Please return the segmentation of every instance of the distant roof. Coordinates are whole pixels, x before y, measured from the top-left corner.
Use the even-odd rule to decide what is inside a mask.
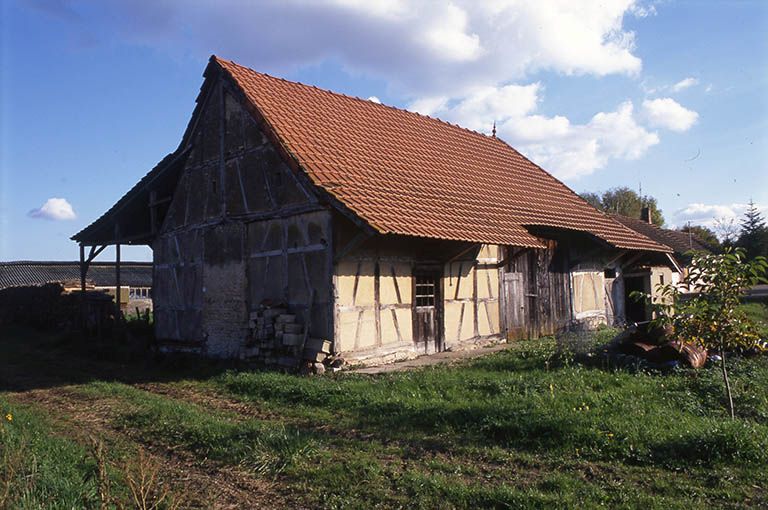
[[[0,288],[41,285],[48,283],[56,283],[80,280],[79,262],[57,261],[14,261],[12,262],[0,262]],[[152,263],[146,262],[121,262],[121,284],[128,286],[141,287],[152,287]],[[97,286],[116,286],[115,263],[92,262],[87,273],[87,280]]]
[[[220,66],[243,92],[262,124],[275,135],[286,151],[308,175],[313,183],[337,199],[378,232],[485,243],[540,247],[542,243],[525,227],[544,226],[587,232],[618,248],[669,252],[668,248],[615,221],[586,202],[565,185],[500,139],[474,132],[446,122],[411,112],[269,76],[213,55],[210,65]]]
[[[681,255],[691,250],[698,251],[711,251],[711,248],[702,242],[695,236],[688,233],[669,229],[665,229],[640,219],[625,216],[617,214],[611,214],[612,217],[626,226],[657,242],[664,244],[672,248],[677,255]]]

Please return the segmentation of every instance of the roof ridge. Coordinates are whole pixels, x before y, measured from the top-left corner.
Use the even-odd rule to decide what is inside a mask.
[[[499,140],[499,138],[485,134],[446,120],[395,106],[379,102],[377,103],[361,97],[350,95],[297,81],[290,80],[263,72],[255,70],[231,60],[223,58],[214,54],[209,58],[217,63],[224,62],[230,64],[262,76],[287,83],[309,88],[335,96],[342,97],[362,102],[377,107],[381,107],[427,119],[452,128],[456,128],[486,139],[495,140]]]

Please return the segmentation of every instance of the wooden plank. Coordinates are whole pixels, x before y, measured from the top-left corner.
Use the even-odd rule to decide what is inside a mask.
[[[353,291],[352,302],[353,306],[356,302],[357,293],[359,284],[359,281],[361,270],[362,261],[358,260],[353,287]]]
[[[457,280],[454,297],[455,300],[458,299],[459,294],[460,290],[460,286],[462,278],[461,278],[463,267],[463,262],[459,261],[459,267],[457,275]]]
[[[337,305],[336,309],[340,312],[351,312],[363,310],[372,310],[376,306],[372,304],[370,305]],[[380,304],[379,308],[384,311],[389,310],[406,310],[411,308],[412,304],[406,304],[402,303],[400,304]]]
[[[259,166],[262,172],[263,177],[265,184],[265,189],[272,208],[273,210],[278,208],[278,204],[273,195],[270,182],[270,177],[268,174],[265,164],[260,164]]]
[[[383,342],[381,330],[381,319],[380,296],[380,265],[377,259],[374,265],[374,306],[375,304],[374,312],[375,316],[376,338],[377,344],[380,348]]]
[[[391,275],[392,277],[398,303],[398,304],[402,304],[402,300],[396,273],[394,265],[390,266],[391,271]]]
[[[474,336],[479,338],[479,314],[477,297],[478,291],[478,284],[477,265],[476,261],[473,265],[473,318]]]
[[[227,216],[226,170],[226,166],[224,154],[225,152],[225,135],[226,113],[226,101],[223,87],[220,82],[218,87],[220,110],[219,129],[219,173],[220,187],[219,185],[220,212],[221,216]]]
[[[243,183],[241,169],[240,164],[240,160],[238,157],[235,161],[237,176],[240,188],[243,205],[245,211],[250,212],[250,208],[248,202],[245,190],[245,187]]]
[[[305,246],[292,248],[287,248],[287,254],[304,254],[312,252],[324,251],[327,247],[322,244],[314,244]],[[268,257],[266,258],[277,256],[283,254],[283,250],[280,249],[254,253],[250,255],[250,258],[261,258]]]
[[[391,311],[393,322],[396,332],[399,344],[400,343],[404,342],[403,341],[398,321],[397,316],[396,310],[395,309],[391,309]]]
[[[359,342],[362,329],[364,310],[359,310],[358,317],[356,327],[354,343],[354,349],[357,350],[359,349]]]
[[[285,302],[288,303],[290,293],[289,284],[289,269],[288,265],[289,261],[288,256],[288,226],[286,222],[282,222],[282,254],[283,264],[282,271],[283,293]]]

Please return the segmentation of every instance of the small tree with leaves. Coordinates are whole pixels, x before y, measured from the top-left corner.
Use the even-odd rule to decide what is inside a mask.
[[[723,254],[694,253],[687,274],[679,285],[668,284],[659,286],[661,300],[652,304],[655,314],[654,322],[669,332],[673,338],[681,343],[698,345],[719,354],[722,375],[731,418],[735,418],[735,414],[725,355],[729,351],[753,348],[759,339],[757,329],[740,308],[740,298],[746,288],[757,283],[766,281],[765,276],[768,269],[768,260],[761,256],[747,262],[744,250],[727,248]]]

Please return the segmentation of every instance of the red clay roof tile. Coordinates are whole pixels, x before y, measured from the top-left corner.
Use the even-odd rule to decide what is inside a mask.
[[[595,209],[566,186],[501,140],[423,115],[269,76],[215,56],[211,59],[228,73],[314,184],[324,189],[379,232],[486,243],[537,247],[543,244],[524,227],[529,226],[548,226],[588,232],[619,248],[659,251],[672,250],[628,228]]]

